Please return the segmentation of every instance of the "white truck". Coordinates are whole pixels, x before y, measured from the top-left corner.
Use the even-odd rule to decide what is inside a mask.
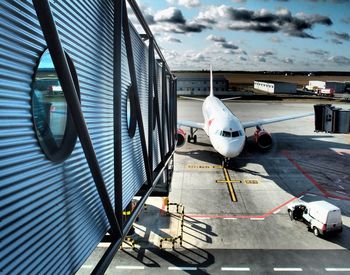
[[[338,233],[342,232],[342,223],[341,212],[339,208],[325,201],[320,201],[306,202],[299,200],[288,205],[288,213],[291,220],[299,220],[305,222],[310,230],[312,230],[315,236],[324,235],[331,232],[336,232]]]

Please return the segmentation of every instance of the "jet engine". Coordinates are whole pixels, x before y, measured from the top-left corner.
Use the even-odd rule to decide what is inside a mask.
[[[177,145],[175,145],[179,148],[185,145],[186,141],[186,135],[185,131],[181,130],[183,129],[178,129],[177,134]]]
[[[254,134],[256,143],[260,149],[267,150],[272,146],[272,138],[270,134],[271,133],[269,133],[260,127],[257,127],[257,128]]]

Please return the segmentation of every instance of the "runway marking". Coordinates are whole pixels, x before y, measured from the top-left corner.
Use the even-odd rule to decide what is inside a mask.
[[[94,267],[91,265],[82,265],[81,268],[86,269],[90,269]]]
[[[217,165],[199,165],[193,164],[189,164],[185,167],[188,169],[221,169],[224,167]]]
[[[280,209],[277,210],[272,213],[275,214],[276,214],[280,212],[282,210]]]
[[[338,191],[334,191],[338,193],[347,195],[348,194],[342,191],[340,191],[336,190]]]
[[[315,196],[313,197],[318,196],[316,194],[308,193],[304,194],[310,196]]]
[[[245,179],[244,182],[246,184],[259,184],[259,180],[255,179]]]
[[[350,270],[350,268],[325,268],[326,271],[331,272],[349,272]]]
[[[237,198],[234,190],[233,187],[230,176],[226,168],[223,168],[223,169],[225,176],[226,181],[227,179],[227,184],[229,191],[232,202],[237,202]]]
[[[138,270],[142,270],[146,268],[143,266],[117,266],[114,268],[119,269],[127,269]]]
[[[262,217],[253,217],[255,218],[250,218],[250,220],[263,220],[266,218]]]
[[[180,267],[172,266],[167,268],[169,269],[167,270],[178,271],[180,270],[185,271],[196,271],[197,269],[197,267]]]
[[[229,218],[224,218],[222,219],[229,220],[237,220],[237,218],[233,218],[227,217]]]
[[[287,150],[285,150],[282,153],[302,174],[320,191],[322,192],[323,196],[327,197],[328,198],[337,198],[341,200],[345,200],[350,201],[350,198],[346,197],[341,197],[330,193],[320,184],[311,176],[291,157]]]
[[[341,189],[345,190],[345,188],[343,186],[339,185],[338,185]]]
[[[301,268],[274,268],[274,271],[279,272],[291,272],[289,271],[296,272],[300,272],[304,270]]]
[[[221,271],[250,271],[250,268],[248,267],[221,267]]]

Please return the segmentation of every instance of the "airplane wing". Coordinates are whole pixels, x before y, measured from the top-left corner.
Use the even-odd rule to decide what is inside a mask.
[[[196,98],[192,97],[180,96],[180,98],[192,100],[205,102],[204,101],[204,99],[202,98]]]
[[[183,126],[193,128],[200,129],[204,130],[204,123],[200,123],[184,120],[178,120],[177,125],[178,123],[178,127]]]
[[[294,115],[284,116],[273,118],[268,119],[264,119],[252,121],[243,122],[242,124],[243,128],[247,128],[254,127],[260,125],[269,124],[283,121],[295,119],[305,117],[314,115],[313,111],[309,113],[300,114]]]
[[[240,96],[236,96],[238,97],[233,97],[221,99],[221,101],[228,101],[238,99],[242,97]]]

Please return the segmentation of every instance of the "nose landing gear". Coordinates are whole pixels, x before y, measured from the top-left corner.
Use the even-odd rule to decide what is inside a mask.
[[[197,132],[197,128],[195,131],[194,128],[191,127],[190,129],[190,133],[187,138],[188,143],[195,143],[193,144],[197,143],[197,136],[194,134]]]
[[[222,166],[223,168],[227,168],[231,165],[230,164],[231,159],[230,158],[224,157],[222,160]]]

